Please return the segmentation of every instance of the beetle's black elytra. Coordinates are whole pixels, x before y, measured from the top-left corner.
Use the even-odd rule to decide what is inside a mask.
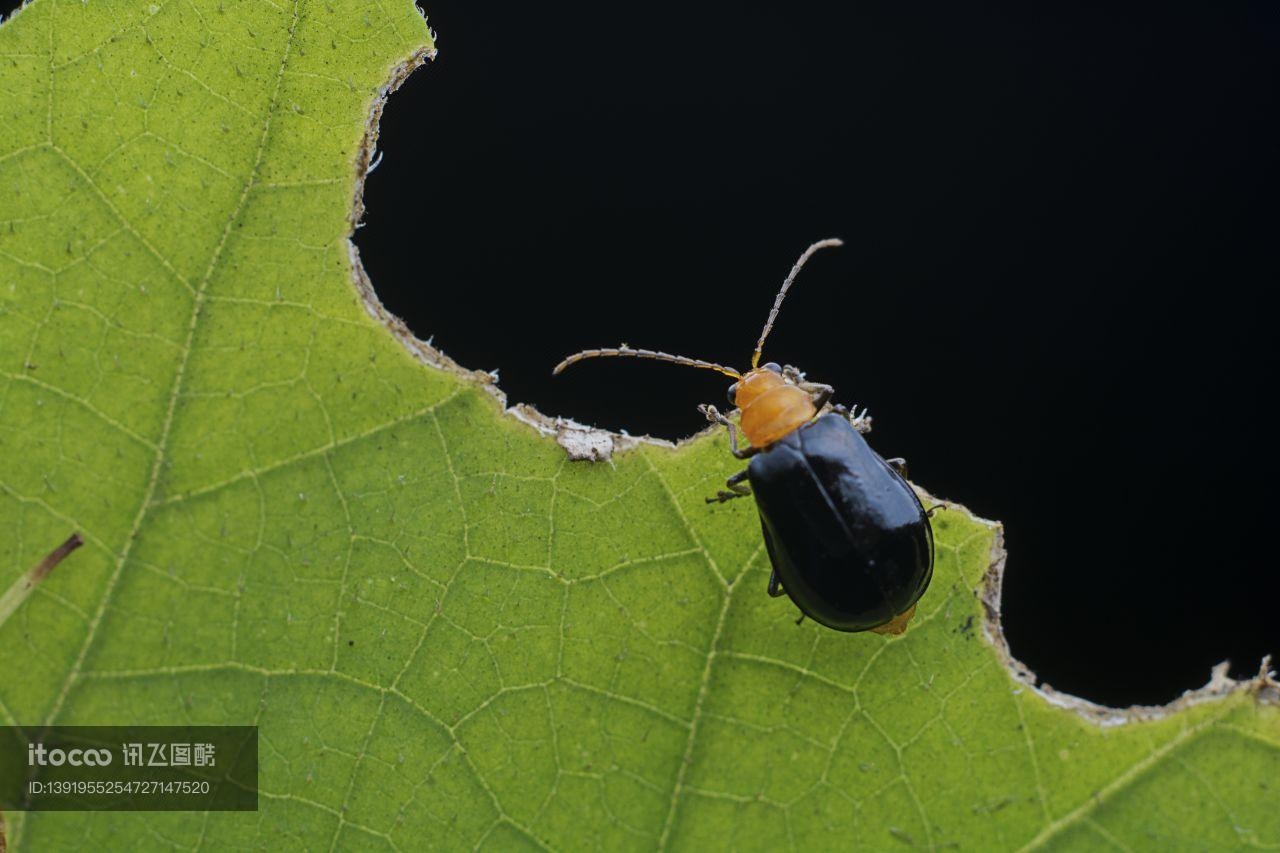
[[[747,468],[727,479],[725,488],[707,501],[720,502],[754,494],[773,571],[767,589],[771,596],[786,594],[805,615],[834,630],[900,634],[905,629],[932,577],[934,552],[929,516],[902,474],[902,460],[884,460],[862,438],[871,428],[867,413],[830,405],[832,386],[808,382],[800,371],[772,363],[759,366],[763,346],[790,286],[808,258],[819,249],[842,245],[836,238],[815,242],[800,256],[778,292],[746,373],[707,361],[630,347],[585,350],[565,359],[554,368],[555,375],[578,361],[599,357],[631,357],[653,359],[717,371],[736,380],[729,390],[730,402],[740,410],[737,424],[711,406],[700,407],[709,420],[727,427],[733,456],[751,460]],[[739,448],[738,429],[750,444]]]
[[[919,500],[899,474],[874,452],[846,418],[830,411],[798,429],[752,459],[747,470],[760,515],[766,545],[781,586],[811,619],[838,630],[863,631],[884,625],[913,606],[931,580],[933,545],[930,527]]]

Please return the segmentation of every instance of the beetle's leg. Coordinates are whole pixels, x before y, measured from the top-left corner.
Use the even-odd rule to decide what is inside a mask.
[[[704,404],[699,406],[699,411],[703,413],[710,422],[723,425],[727,428],[730,441],[730,449],[735,458],[742,459],[750,458],[759,452],[759,448],[749,447],[742,449],[738,446],[736,425],[713,406]]]
[[[884,460],[891,469],[904,478],[908,478],[908,468],[906,460],[900,457],[897,457]]]
[[[857,405],[853,404],[850,408],[847,415],[850,423],[857,432],[864,434],[869,433],[872,428],[872,419],[865,406],[859,414]]]
[[[945,504],[938,504],[933,506],[928,510],[926,511],[926,515],[931,518],[933,517],[934,513],[940,510],[948,509],[948,506]]]
[[[767,589],[768,595],[772,597],[780,597],[786,594],[775,569],[771,571],[771,574]],[[802,611],[799,616],[794,623],[798,626],[804,621],[805,615]]]
[[[827,404],[834,393],[834,388],[827,384],[807,381],[803,372],[792,366],[788,365],[783,368],[783,375],[785,379],[812,396],[815,408],[821,411]]]
[[[857,406],[855,403],[851,408],[842,404],[835,404],[831,406],[831,411],[847,418],[852,426],[859,432],[864,434],[870,432],[872,427],[872,419],[868,412],[868,410],[864,408],[861,413],[857,413]]]
[[[832,386],[818,383],[805,383],[799,386],[804,390],[812,395],[814,405],[817,410],[821,411],[827,404],[834,393],[834,389]]]
[[[732,499],[751,495],[750,487],[741,482],[748,477],[748,471],[744,469],[728,478],[726,482],[726,489],[718,491],[715,496],[706,498],[706,503],[723,503]]]

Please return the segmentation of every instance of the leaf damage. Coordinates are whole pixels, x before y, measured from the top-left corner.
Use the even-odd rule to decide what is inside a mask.
[[[374,150],[379,103],[429,55],[425,25],[408,1],[394,8],[299,4],[288,17],[292,53],[279,32],[287,17],[272,6],[255,7],[266,51],[213,39],[229,70],[261,53],[257,74],[191,72],[216,90],[196,101],[186,73],[165,66],[164,39],[192,54],[202,31],[173,6],[140,17],[123,39],[104,40],[117,20],[59,20],[56,45],[82,31],[68,71],[47,70],[53,6],[36,4],[6,90],[76,93],[75,73],[132,66],[172,100],[149,117],[190,123],[194,159],[147,136],[125,141],[125,166],[85,171],[96,137],[74,135],[77,106],[101,107],[114,127],[134,115],[108,98],[50,101],[56,136],[38,120],[0,129],[0,169],[65,209],[65,221],[36,218],[5,249],[52,259],[48,272],[0,258],[19,286],[2,295],[50,341],[126,318],[138,334],[110,347],[125,359],[189,306],[171,262],[216,272],[190,372],[153,375],[179,415],[175,439],[130,444],[113,420],[145,438],[151,432],[104,405],[108,396],[39,401],[30,378],[10,378],[5,414],[31,412],[29,435],[58,439],[5,446],[0,502],[14,514],[15,575],[73,528],[90,542],[73,574],[54,572],[6,639],[39,652],[12,662],[0,710],[9,720],[184,714],[257,721],[273,748],[265,753],[262,833],[288,827],[299,846],[347,847],[376,840],[398,849],[430,836],[453,848],[523,843],[561,850],[594,845],[808,847],[843,836],[881,847],[893,838],[934,846],[1031,843],[1105,823],[1122,838],[1152,838],[1120,788],[1159,777],[1138,799],[1164,796],[1187,765],[1238,794],[1239,807],[1210,821],[1217,838],[1274,838],[1255,782],[1274,776],[1276,716],[1237,701],[1144,728],[1086,726],[1007,677],[989,646],[972,640],[998,525],[942,516],[938,583],[911,632],[895,640],[794,628],[788,608],[763,596],[767,562],[750,513],[704,505],[705,487],[732,467],[719,434],[672,444],[617,435],[508,404],[493,375],[465,369],[414,337],[379,305],[349,241]],[[226,214],[204,223],[178,207],[150,220],[100,199],[98,185],[144,191],[142,166],[173,168],[167,158],[183,161],[198,208]],[[44,814],[9,821],[13,847],[148,842],[142,823],[98,813],[71,825]],[[110,281],[91,263],[63,276],[66,235],[99,214],[102,245],[132,247],[138,270]],[[255,123],[272,124],[271,145],[233,155],[202,143],[221,121]],[[66,396],[98,363],[92,350],[62,374],[43,374],[72,357],[45,346],[41,380]],[[179,298],[146,312],[99,301],[147,274],[153,301],[170,285]],[[170,834],[189,846],[226,834],[197,815],[174,816]],[[43,323],[49,298],[83,284],[88,318],[71,327],[72,308]],[[41,475],[81,455],[80,488],[42,491]],[[225,264],[190,238],[230,233]],[[218,163],[225,165],[223,204],[193,188],[218,186]],[[109,437],[129,458],[93,453]],[[91,193],[70,197],[60,168]],[[1092,763],[1070,763],[1078,743],[1093,750]],[[960,789],[987,812],[954,807]],[[126,493],[143,502],[103,516]],[[108,483],[112,500],[97,501],[93,481]],[[29,345],[6,351],[15,372]],[[568,465],[567,453],[611,465]],[[43,96],[25,114],[45,118]],[[365,310],[351,304],[352,276]]]
[[[418,52],[406,62],[396,67],[373,103],[358,155],[348,248],[353,284],[368,314],[384,326],[407,351],[426,366],[456,375],[478,386],[499,402],[505,414],[533,429],[542,437],[553,438],[571,462],[613,462],[614,456],[644,445],[675,448],[706,438],[716,431],[713,425],[676,442],[593,427],[563,417],[546,415],[528,403],[511,404],[498,384],[496,373],[464,368],[432,343],[418,338],[402,319],[387,310],[377,295],[351,237],[364,214],[363,195],[365,181],[373,166],[381,115],[390,96],[403,84],[410,74],[437,55],[435,48]],[[979,589],[984,613],[983,637],[995,649],[1010,678],[1028,687],[1052,705],[1069,710],[1105,728],[1133,721],[1162,719],[1185,708],[1242,692],[1253,695],[1260,704],[1280,705],[1280,687],[1268,656],[1262,660],[1257,676],[1241,681],[1228,676],[1229,661],[1213,666],[1208,682],[1163,705],[1110,707],[1053,688],[1013,655],[1003,631],[1001,616],[1002,585],[1007,560],[1002,523],[981,518],[960,504],[934,497],[916,485],[920,495],[991,528],[995,533],[988,567]]]
[[[1003,524],[972,517],[995,530],[989,566],[981,584],[981,601],[984,613],[983,635],[996,651],[1011,677],[1033,691],[1051,705],[1072,711],[1090,722],[1103,727],[1112,727],[1132,722],[1160,720],[1180,711],[1206,702],[1220,700],[1237,693],[1251,694],[1259,704],[1280,705],[1280,683],[1271,667],[1271,656],[1263,657],[1256,676],[1242,680],[1233,679],[1227,674],[1231,662],[1223,661],[1213,667],[1208,681],[1202,687],[1186,690],[1180,697],[1161,705],[1133,705],[1119,708],[1107,706],[1058,690],[1040,679],[1028,666],[1013,656],[1004,633],[1001,618],[1002,585],[1008,556],[1004,546]]]

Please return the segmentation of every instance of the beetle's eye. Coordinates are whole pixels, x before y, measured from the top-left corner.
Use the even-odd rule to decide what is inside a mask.
[[[776,373],[781,373],[783,368],[777,363],[771,362],[765,364],[764,367],[766,369]]]
[[[732,405],[736,405],[736,398],[739,386],[740,385],[736,382],[729,386],[727,395],[729,403]]]

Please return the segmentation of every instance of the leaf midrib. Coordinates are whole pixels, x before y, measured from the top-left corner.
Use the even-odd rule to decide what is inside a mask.
[[[85,638],[44,720],[44,725],[52,725],[61,712],[91,648],[129,557],[151,508],[165,460],[178,402],[181,394],[209,284],[217,268],[234,224],[243,212],[260,173],[273,119],[276,113],[282,84],[300,17],[300,0],[294,0],[287,38],[264,115],[253,163],[236,204],[228,218],[204,272],[194,291],[186,338],[181,348],[146,488],[133,521],[99,599],[98,606],[87,627]],[[190,290],[192,286],[152,247],[142,242],[180,282]],[[52,24],[50,24],[51,66],[50,75],[52,88]],[[123,223],[120,214],[109,207]],[[75,169],[87,180],[76,164]],[[97,187],[90,179],[88,185]]]

